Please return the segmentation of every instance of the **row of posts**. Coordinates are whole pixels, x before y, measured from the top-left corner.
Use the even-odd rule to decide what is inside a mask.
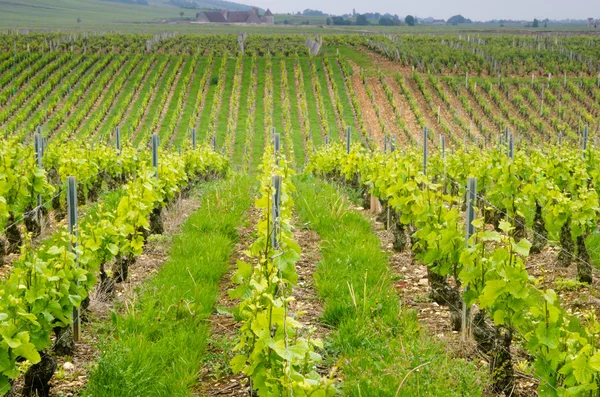
[[[68,176],[67,183],[68,228],[71,237],[70,250],[76,255],[76,262],[78,261],[77,244],[77,184],[75,176]],[[274,175],[273,180],[274,191],[273,196],[272,244],[274,248],[279,248],[278,236],[280,232],[281,200],[281,191],[282,179],[281,175]],[[467,192],[467,215],[466,246],[475,230],[472,224],[475,217],[474,203],[476,202],[477,186],[476,178],[470,177],[468,181]],[[39,126],[34,138],[34,147],[37,166],[41,168],[43,155],[46,143],[41,133]],[[155,169],[155,178],[159,177],[159,160],[158,153],[160,141],[158,134],[152,134],[152,164]],[[73,317],[73,337],[76,342],[81,339],[80,314],[79,308],[74,308]],[[423,173],[427,175],[428,135],[428,130],[426,126],[423,131]],[[273,140],[276,164],[279,165],[281,143],[280,136],[273,127]],[[508,157],[514,160],[514,141],[513,136],[506,127],[504,139],[508,144]],[[115,132],[118,155],[121,155],[121,130],[118,126]],[[346,152],[350,154],[351,144],[351,130],[349,126],[346,133]],[[583,136],[583,158],[587,149],[588,129],[586,125]],[[463,339],[466,331],[466,307],[463,301],[463,316],[462,321]],[[386,151],[389,139],[390,152],[394,152],[394,145],[391,138],[386,138],[383,145]],[[441,136],[440,143],[443,157],[445,158],[445,137]],[[192,144],[194,151],[196,148],[196,131],[195,127],[192,131]],[[41,195],[38,195],[38,214],[42,206]],[[212,136],[213,150],[216,150],[216,137]],[[559,136],[559,143],[562,143],[562,132]],[[325,143],[329,143],[328,136]]]
[[[77,182],[75,176],[67,176],[67,190],[66,194],[67,202],[67,207],[68,229],[70,236],[69,251],[75,254],[76,266],[78,262],[77,239],[78,241],[78,225]],[[39,127],[34,135],[34,150],[37,167],[42,168],[43,164],[42,161],[45,149],[47,146],[47,140],[42,136],[41,127]],[[155,169],[155,177],[158,178],[159,162],[159,148],[160,140],[158,134],[153,134],[151,139],[152,147],[152,164]],[[73,338],[76,343],[81,340],[81,328],[80,309],[76,307],[73,311]],[[121,130],[118,126],[115,131],[117,153],[120,157],[122,148],[121,143]],[[41,221],[42,196],[38,194],[38,206],[37,211],[38,221]],[[195,151],[196,148],[196,129],[192,129],[192,144]],[[216,140],[214,136],[212,138],[213,147],[216,151]]]

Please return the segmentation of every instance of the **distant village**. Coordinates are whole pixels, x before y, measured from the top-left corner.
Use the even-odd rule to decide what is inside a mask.
[[[551,21],[547,19],[542,21],[534,20],[534,22],[518,20],[494,20],[482,22],[476,21],[466,18],[459,14],[451,17],[446,20],[429,17],[424,18],[408,15],[404,17],[387,13],[357,13],[355,9],[350,13],[342,15],[330,15],[318,10],[307,9],[302,12],[282,14],[276,23],[274,15],[269,8],[263,13],[258,7],[253,7],[245,11],[212,10],[197,12],[191,22],[198,24],[241,24],[264,25],[287,24],[311,24],[310,17],[320,17],[325,18],[317,24],[326,25],[371,25],[375,24],[392,26],[409,25],[427,25],[434,26],[472,24],[499,24],[503,26],[507,24],[523,24],[527,27],[547,27],[548,23],[581,23],[581,20]],[[587,26],[591,29],[600,29],[600,19],[587,18]],[[307,16],[307,20],[303,22],[297,19]],[[284,18],[289,15],[289,19]]]

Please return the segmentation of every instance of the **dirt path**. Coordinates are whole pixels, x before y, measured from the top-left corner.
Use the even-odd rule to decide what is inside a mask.
[[[362,81],[359,68],[355,64],[351,63],[354,72],[351,77],[351,83],[354,88],[356,96],[360,104],[360,108],[362,112],[362,116],[365,122],[367,130],[372,139],[381,149],[383,145],[384,132],[381,127],[373,104],[367,93],[365,86]],[[367,81],[367,83],[371,89],[373,89],[373,85]],[[381,109],[380,103],[376,105]]]
[[[371,88],[373,92],[376,104],[379,106],[382,118],[385,122],[388,130],[398,140],[398,144],[402,146],[408,145],[408,140],[405,134],[398,125],[396,119],[396,115],[392,106],[386,95],[382,85],[378,78],[367,78],[367,82]]]
[[[410,134],[413,138],[415,142],[422,142],[422,133],[420,125],[419,125],[415,116],[411,109],[407,99],[405,97],[401,92],[401,89],[395,77],[389,77],[386,81],[393,93],[394,99],[399,108],[399,111],[403,119],[406,123]]]
[[[450,112],[449,107],[450,105],[443,100],[438,92],[429,80],[429,77],[424,77],[425,87],[427,88],[431,95],[434,108],[440,110],[440,116],[442,120],[447,124],[450,129],[452,135],[456,137],[457,141],[462,142],[464,139],[466,132],[455,122],[453,114]],[[437,118],[437,113],[433,116]],[[450,99],[449,95],[447,99]]]
[[[474,95],[461,84],[460,92],[466,97],[468,102],[473,110],[473,112],[479,120],[481,120],[487,131],[485,132],[480,128],[482,127],[474,123],[474,127],[479,127],[479,137],[484,137],[490,134],[493,136],[493,132],[497,130],[493,121],[486,114]],[[461,110],[466,112],[465,108]]]
[[[480,129],[476,124],[474,118],[467,113],[463,107],[461,102],[457,95],[453,91],[447,83],[442,79],[440,82],[442,88],[446,93],[449,99],[451,106],[459,112],[458,115],[461,118],[466,122],[470,129],[471,135],[474,137],[483,137],[482,133]],[[463,137],[464,140],[464,134]]]
[[[435,133],[436,137],[440,135],[444,134],[441,125],[437,121],[437,117],[430,105],[421,91],[418,87],[416,80],[412,76],[408,76],[410,77],[405,78],[406,86],[411,92],[417,103],[420,111],[424,118],[427,127],[432,129]]]

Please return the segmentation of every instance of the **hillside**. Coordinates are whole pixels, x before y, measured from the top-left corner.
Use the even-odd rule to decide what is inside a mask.
[[[154,6],[180,7],[194,9],[225,9],[231,11],[249,10],[252,6],[234,2],[219,0],[148,0],[148,4]],[[99,0],[104,1],[106,0]]]
[[[154,22],[180,18],[180,12],[184,10],[186,18],[195,14],[195,9],[183,9],[170,4],[168,0],[149,0],[147,5],[124,4],[120,2],[101,0],[0,0],[0,28],[18,28],[53,29],[88,30],[92,29],[117,30],[129,28],[133,25],[142,26]],[[194,0],[199,8],[212,8],[234,10],[248,9],[248,6],[236,3],[218,0]]]

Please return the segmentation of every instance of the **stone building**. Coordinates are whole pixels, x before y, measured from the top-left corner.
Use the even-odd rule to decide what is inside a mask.
[[[220,23],[243,24],[259,24],[274,25],[274,17],[269,8],[261,17],[257,8],[253,8],[249,11],[229,11],[225,10],[219,11],[205,11],[197,13],[196,18],[196,23]]]

